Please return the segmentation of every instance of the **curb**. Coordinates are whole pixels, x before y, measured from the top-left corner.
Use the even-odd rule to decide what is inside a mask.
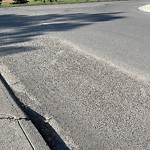
[[[22,109],[23,106],[21,104],[21,107],[18,101],[17,103],[17,101],[12,90],[11,89],[11,88],[5,79],[2,72],[1,71],[3,70],[0,70],[0,79],[2,82],[4,86],[4,87],[11,97],[11,102],[13,105],[13,106],[17,111],[19,115],[25,119],[19,119],[17,120],[20,127],[27,140],[33,149],[34,150],[50,150],[50,149],[46,143],[43,138],[34,125],[31,121],[31,119],[29,117]]]

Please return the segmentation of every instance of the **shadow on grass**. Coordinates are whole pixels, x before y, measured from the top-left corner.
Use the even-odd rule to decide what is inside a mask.
[[[15,53],[23,52],[28,51],[35,50],[35,48],[34,48],[29,45],[29,46],[25,48],[24,46],[17,46],[18,43],[22,43],[27,42],[33,40],[34,37],[48,33],[53,32],[63,32],[80,28],[91,25],[95,23],[102,22],[111,21],[124,18],[125,17],[120,15],[124,12],[113,12],[111,13],[100,13],[90,14],[84,13],[64,14],[57,14],[39,15],[33,16],[12,14],[0,15],[0,46],[1,44],[0,51],[0,55],[9,55]]]

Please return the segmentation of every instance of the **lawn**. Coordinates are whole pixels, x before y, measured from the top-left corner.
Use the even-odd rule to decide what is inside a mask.
[[[28,0],[28,2],[24,4],[14,4],[7,2],[2,2],[2,4],[0,6],[1,7],[16,6],[32,5],[49,4],[60,4],[71,3],[75,3],[90,2],[99,2],[102,1],[100,2],[109,1],[113,1],[111,0],[57,0],[57,3],[55,0],[51,0],[54,2],[50,2],[50,0],[45,0],[45,3],[44,0]]]

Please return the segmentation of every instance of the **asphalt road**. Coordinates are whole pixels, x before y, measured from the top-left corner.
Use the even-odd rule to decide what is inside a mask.
[[[149,16],[150,14],[141,12],[137,8],[140,6],[149,3],[144,1],[140,2],[136,1],[134,2],[130,1],[128,2],[97,3],[85,4],[74,5],[54,6],[40,6],[34,7],[14,8],[1,8],[1,31],[8,30],[14,30],[16,39],[15,39],[13,33],[13,40],[10,41],[18,42],[28,40],[32,36],[47,34],[52,37],[53,36],[61,40],[65,40],[71,44],[71,45],[79,47],[82,50],[97,56],[104,60],[129,72],[140,75],[144,78],[149,79],[150,67],[149,63],[150,55],[149,46],[150,36],[150,32],[149,27],[150,23]],[[7,37],[7,31],[5,35],[5,33],[1,32],[1,45],[7,43],[5,41]],[[21,36],[21,39],[17,40],[17,36]],[[31,35],[29,37],[26,35]]]
[[[0,23],[0,62],[1,64],[0,69],[1,73],[23,103],[29,106],[36,112],[43,116],[48,123],[53,127],[61,138],[70,149],[94,149],[98,150],[119,149],[133,149],[137,150],[150,149],[150,122],[149,103],[150,95],[149,76],[150,72],[149,57],[150,26],[149,13],[140,12],[136,7],[149,3],[142,1],[130,1],[128,2],[116,2],[63,5],[45,6],[27,7],[1,8]]]

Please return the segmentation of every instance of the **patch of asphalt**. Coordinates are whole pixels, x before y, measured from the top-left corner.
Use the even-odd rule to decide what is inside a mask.
[[[54,123],[55,129],[49,127],[51,123],[48,118],[55,118],[56,121],[63,130],[63,134],[68,134],[79,147],[79,149],[96,149],[100,148],[105,149],[137,149],[141,150],[150,148],[149,142],[150,138],[150,130],[149,126],[150,120],[149,116],[150,114],[149,107],[150,101],[150,85],[148,81],[142,80],[142,78],[132,74],[128,74],[116,67],[101,60],[99,60],[83,52],[79,51],[73,46],[68,45],[58,40],[42,36],[24,44],[24,46],[31,45],[37,48],[37,50],[23,53],[18,53],[1,58],[1,62],[9,68],[7,69],[21,80],[17,83],[21,83],[25,88],[27,93],[29,93],[35,97],[36,101],[31,99],[22,91],[17,92],[17,88],[14,87],[14,92],[20,100],[32,109],[30,114],[34,114],[34,118],[40,118],[36,123],[38,122],[40,129],[43,125],[48,126],[48,129],[44,128],[40,131],[44,132],[46,138],[50,141],[49,136],[45,133],[51,133],[52,129],[55,135],[59,136],[56,131],[58,125]],[[2,72],[6,78],[7,82],[10,83],[11,87],[13,89],[14,84],[11,84],[11,77],[7,79],[7,72]]]

